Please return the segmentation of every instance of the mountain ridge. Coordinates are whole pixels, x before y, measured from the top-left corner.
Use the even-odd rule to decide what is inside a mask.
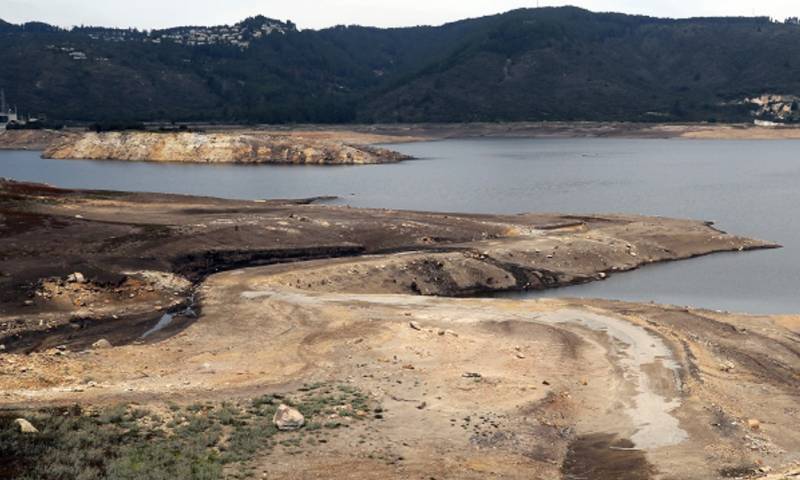
[[[574,120],[675,121],[750,121],[753,109],[746,99],[766,94],[795,95],[800,87],[800,33],[800,26],[775,22],[765,17],[718,17],[671,19],[614,13],[595,13],[572,6],[517,10],[435,26],[389,28],[337,26],[319,30],[299,30],[295,24],[257,15],[230,26],[186,26],[148,31],[79,26],[68,30],[36,22],[16,26],[0,20],[0,38],[9,48],[0,49],[0,85],[21,109],[62,120],[85,121],[206,121],[274,123],[425,122]]]

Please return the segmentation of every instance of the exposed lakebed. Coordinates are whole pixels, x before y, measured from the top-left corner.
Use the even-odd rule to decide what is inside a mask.
[[[43,160],[37,152],[0,152],[0,176],[70,187],[184,193],[246,199],[307,197],[333,194],[352,206],[481,213],[554,212],[625,212],[713,220],[723,230],[779,242],[786,248],[735,255],[716,255],[684,262],[647,267],[636,273],[613,276],[607,281],[549,291],[534,295],[598,297],[677,304],[754,313],[788,313],[800,311],[800,217],[795,210],[800,203],[800,165],[793,156],[800,143],[792,140],[761,141],[586,139],[471,139],[392,145],[394,149],[421,159],[397,164],[353,167],[186,165],[91,161]]]

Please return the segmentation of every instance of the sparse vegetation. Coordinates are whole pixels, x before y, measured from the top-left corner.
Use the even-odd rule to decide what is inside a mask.
[[[292,396],[268,395],[248,401],[226,402],[219,404],[194,404],[184,407],[173,404],[151,408],[135,405],[118,405],[98,411],[72,409],[24,413],[40,430],[40,434],[24,434],[19,432],[11,416],[0,418],[0,459],[4,460],[0,469],[0,476],[28,480],[89,480],[111,478],[122,480],[171,480],[178,479],[207,480],[230,477],[237,478],[247,470],[247,463],[258,453],[279,445],[290,453],[301,453],[303,444],[318,445],[329,430],[346,426],[346,421],[329,420],[345,410],[362,409],[366,412],[371,406],[368,398],[356,389],[317,384],[306,387]],[[281,403],[292,404],[310,420],[305,428],[295,432],[279,432],[271,421],[275,411]]]

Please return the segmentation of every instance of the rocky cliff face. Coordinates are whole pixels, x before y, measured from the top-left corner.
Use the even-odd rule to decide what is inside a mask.
[[[183,132],[179,133],[132,132],[110,132],[106,133],[92,133],[70,134],[52,144],[44,153],[45,158],[172,162],[265,164],[270,163],[279,164],[354,165],[388,163],[404,160],[410,158],[397,152],[375,147],[349,144],[331,139],[307,138],[299,136],[234,132],[210,133]]]

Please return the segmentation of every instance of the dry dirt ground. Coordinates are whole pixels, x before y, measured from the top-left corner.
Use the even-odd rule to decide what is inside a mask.
[[[246,470],[251,478],[621,479],[794,478],[800,453],[800,316],[748,316],[678,307],[584,300],[517,300],[462,297],[496,291],[550,288],[576,282],[595,281],[644,264],[712,253],[774,247],[771,243],[728,235],[703,222],[620,215],[464,215],[353,209],[304,201],[239,202],[193,197],[61,190],[36,184],[0,183],[0,345],[0,407],[16,411],[73,404],[92,407],[134,402],[157,409],[166,403],[219,402],[294,391],[308,384],[340,384],[362,391],[380,408],[372,421],[354,423],[312,449],[272,448],[249,457]],[[167,310],[174,314],[162,330],[152,331]],[[100,338],[110,341],[112,348],[91,348]]]

